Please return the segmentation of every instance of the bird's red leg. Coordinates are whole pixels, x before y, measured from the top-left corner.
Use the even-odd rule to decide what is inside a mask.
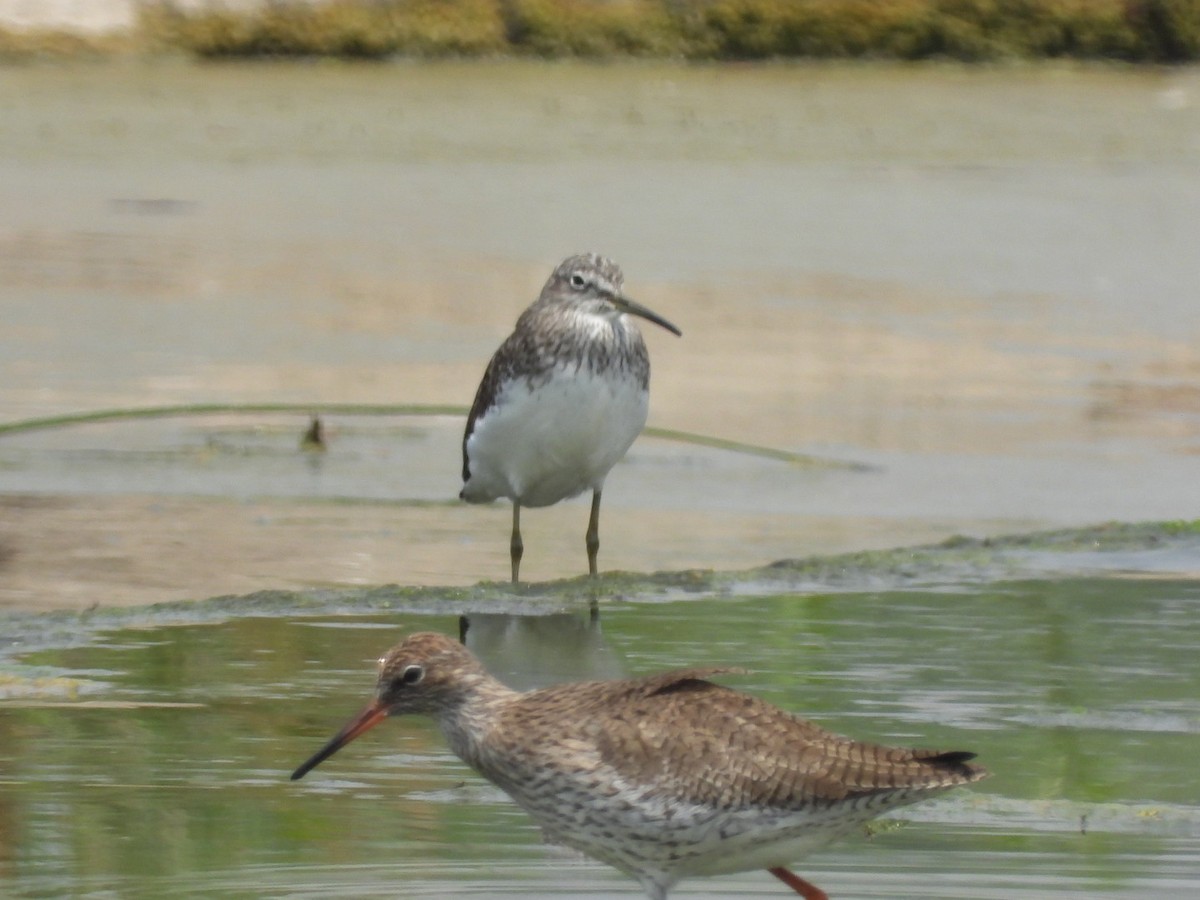
[[[768,868],[769,872],[790,887],[807,900],[829,900],[828,895],[822,890],[811,883],[796,875],[784,867]]]

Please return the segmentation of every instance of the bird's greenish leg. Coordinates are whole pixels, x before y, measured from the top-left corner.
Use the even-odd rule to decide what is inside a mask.
[[[520,502],[513,501],[513,520],[510,547],[512,584],[518,583],[520,563],[523,555],[523,543],[520,531]]]
[[[594,490],[588,527],[585,538],[589,568],[589,575],[595,577],[598,573],[597,560],[599,545],[598,523],[601,498],[600,490]]]

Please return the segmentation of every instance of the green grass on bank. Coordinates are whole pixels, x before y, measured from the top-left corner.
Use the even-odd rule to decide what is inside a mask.
[[[319,3],[270,0],[251,10],[233,10],[217,4],[206,10],[185,7],[176,0],[144,0],[136,33],[122,40],[0,30],[0,58],[128,52],[181,52],[203,58],[326,57],[377,59],[399,56],[424,58],[516,55],[561,58],[669,57],[702,60],[749,60],[773,58],[865,58],[910,60],[940,58],[968,61],[1051,58],[1106,59],[1139,62],[1186,62],[1200,59],[1200,0],[329,0]]]

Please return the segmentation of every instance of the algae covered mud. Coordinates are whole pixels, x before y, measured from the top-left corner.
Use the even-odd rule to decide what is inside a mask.
[[[451,756],[429,721],[387,722],[300,783],[287,776],[365,698],[373,683],[373,659],[405,633],[432,629],[462,636],[495,673],[515,686],[646,673],[682,665],[734,664],[751,670],[736,685],[860,739],[974,749],[995,775],[985,783],[902,813],[809,859],[800,869],[837,897],[915,897],[1023,900],[1188,896],[1200,889],[1200,793],[1191,774],[1200,743],[1198,581],[1174,574],[1200,555],[1195,524],[1113,528],[810,561],[737,574],[602,578],[599,616],[586,611],[594,587],[582,579],[514,594],[505,585],[464,591],[388,589],[284,592],[137,609],[5,617],[2,633],[18,639],[0,650],[0,834],[0,883],[6,896],[161,895],[271,897],[638,897],[641,889],[613,871],[547,845],[520,811]],[[780,895],[764,872],[680,884],[678,897]]]

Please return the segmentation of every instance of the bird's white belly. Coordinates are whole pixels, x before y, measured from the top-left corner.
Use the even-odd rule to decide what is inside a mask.
[[[602,377],[574,366],[557,368],[547,381],[530,386],[523,378],[509,383],[497,394],[497,402],[477,419],[466,446],[471,477],[464,487],[463,498],[474,503],[507,497],[530,507],[546,506],[590,489],[599,491],[609,470],[620,460],[644,426],[648,409],[648,394],[636,379],[615,373],[616,377]]]
[[[868,814],[857,817],[817,811],[769,816],[759,811],[751,811],[741,817],[731,814],[721,824],[696,837],[695,844],[690,847],[686,858],[679,862],[676,871],[678,875],[716,875],[790,865],[806,857],[816,850],[841,837],[872,817]]]
[[[685,876],[722,874],[790,865],[878,814],[869,802],[857,810],[831,809],[770,810],[752,807],[729,809],[684,803],[662,796],[652,787],[630,785],[607,776],[585,784],[552,785],[559,804],[547,807],[543,798],[524,796],[522,784],[507,787],[508,793],[534,817],[550,837],[664,889]]]

